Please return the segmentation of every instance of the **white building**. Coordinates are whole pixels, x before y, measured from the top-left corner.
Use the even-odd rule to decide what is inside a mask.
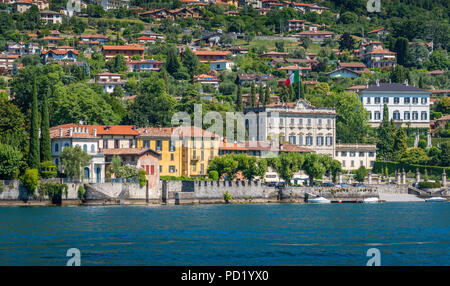
[[[79,146],[92,157],[91,161],[88,166],[84,167],[83,172],[83,178],[90,181],[97,182],[104,182],[105,166],[105,158],[103,153],[99,149],[99,145],[98,143],[100,138],[97,134],[97,129],[81,125],[77,126],[60,126],[55,128],[51,128],[51,144],[52,160],[56,165],[60,173],[63,172],[60,156],[65,147],[74,147]]]
[[[105,72],[106,73],[100,73],[96,75],[96,83],[99,85],[104,85],[103,92],[110,93],[114,92],[115,87],[118,86],[122,86],[122,87],[126,84],[126,80],[122,80],[120,75],[122,74]]]
[[[376,145],[372,144],[337,144],[334,159],[338,160],[341,164],[343,170],[353,170],[357,169],[363,165],[366,169],[372,169],[376,160]]]
[[[61,13],[48,10],[44,10],[46,11],[41,11],[39,12],[40,16],[41,19],[47,22],[51,22],[53,24],[62,24],[62,15]]]
[[[308,148],[319,154],[326,154],[333,158],[335,153],[336,121],[336,113],[334,109],[322,108],[316,108],[304,100],[299,100],[298,102],[285,104],[274,104],[264,107],[252,108],[244,110],[245,116],[245,125],[250,141],[258,141],[277,140]]]
[[[403,84],[397,83],[377,83],[376,85],[370,86],[360,92],[360,98],[365,108],[369,113],[369,121],[373,127],[378,127],[383,119],[383,114],[384,104],[387,105],[389,113],[389,120],[393,119],[398,126],[407,127],[407,126],[419,128],[428,128],[430,125],[430,92],[410,85],[407,81]]]

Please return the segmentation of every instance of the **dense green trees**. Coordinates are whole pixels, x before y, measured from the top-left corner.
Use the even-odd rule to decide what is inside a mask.
[[[91,156],[82,150],[80,146],[73,147],[67,147],[63,148],[60,156],[63,172],[68,178],[81,179],[83,172],[83,168],[87,166],[91,160]]]
[[[0,143],[6,144],[17,147],[24,151],[26,151],[24,147],[26,143],[25,124],[25,117],[20,111],[18,107],[10,102],[6,101],[0,100]]]
[[[40,159],[39,150],[40,152],[39,143],[39,137],[38,106],[37,91],[36,82],[36,78],[34,78],[33,87],[33,91],[31,107],[31,117],[30,122],[31,120],[30,137],[30,146],[28,156],[28,165],[33,169],[38,169],[40,164]]]
[[[22,160],[22,153],[12,146],[0,143],[0,179],[4,180],[7,179],[14,179],[18,177]]]
[[[50,96],[51,91],[49,88],[48,95],[43,94],[45,95],[44,96],[41,115],[42,113],[41,126],[41,131],[40,150],[41,162],[50,161],[51,161],[51,150],[50,127],[49,115],[48,104],[48,99]]]

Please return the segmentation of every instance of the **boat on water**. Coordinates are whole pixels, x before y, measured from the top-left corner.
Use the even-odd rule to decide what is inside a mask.
[[[427,199],[424,201],[429,202],[443,202],[448,201],[444,198],[440,197],[434,197]]]
[[[317,198],[310,199],[309,198],[308,203],[323,204],[331,203],[331,201],[323,197],[315,197]]]
[[[378,203],[379,201],[380,200],[376,197],[372,197],[368,198],[365,198],[363,201],[363,203]]]

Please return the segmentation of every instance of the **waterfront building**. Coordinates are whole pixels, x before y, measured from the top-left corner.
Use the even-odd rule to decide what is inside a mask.
[[[334,159],[338,160],[341,164],[343,170],[353,170],[357,169],[363,165],[366,169],[372,169],[376,160],[376,144],[336,144],[336,149]]]
[[[317,108],[313,106],[305,100],[301,99],[294,103],[280,104],[273,104],[263,107],[249,108],[244,111],[246,118],[245,125],[250,141],[279,140],[281,143],[286,141],[294,145],[303,146],[320,154],[326,154],[333,158],[335,153],[336,121],[336,113],[334,109],[324,108]]]
[[[219,136],[215,134],[194,126],[188,127],[146,127],[137,129],[138,133],[137,148],[149,148],[155,151],[161,155],[159,171],[161,176],[206,176],[209,162],[219,153],[219,146],[220,140]]]
[[[389,113],[389,120],[393,119],[395,124],[402,127],[421,128],[429,128],[430,124],[430,91],[424,90],[408,84],[406,80],[404,84],[398,83],[378,83],[368,87],[360,92],[360,99],[364,107],[369,113],[369,121],[372,127],[378,127],[383,119],[383,114],[384,104],[387,105]]]

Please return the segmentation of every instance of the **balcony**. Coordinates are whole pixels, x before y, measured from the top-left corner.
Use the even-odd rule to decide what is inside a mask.
[[[192,156],[191,159],[191,161],[199,161],[199,156]]]

